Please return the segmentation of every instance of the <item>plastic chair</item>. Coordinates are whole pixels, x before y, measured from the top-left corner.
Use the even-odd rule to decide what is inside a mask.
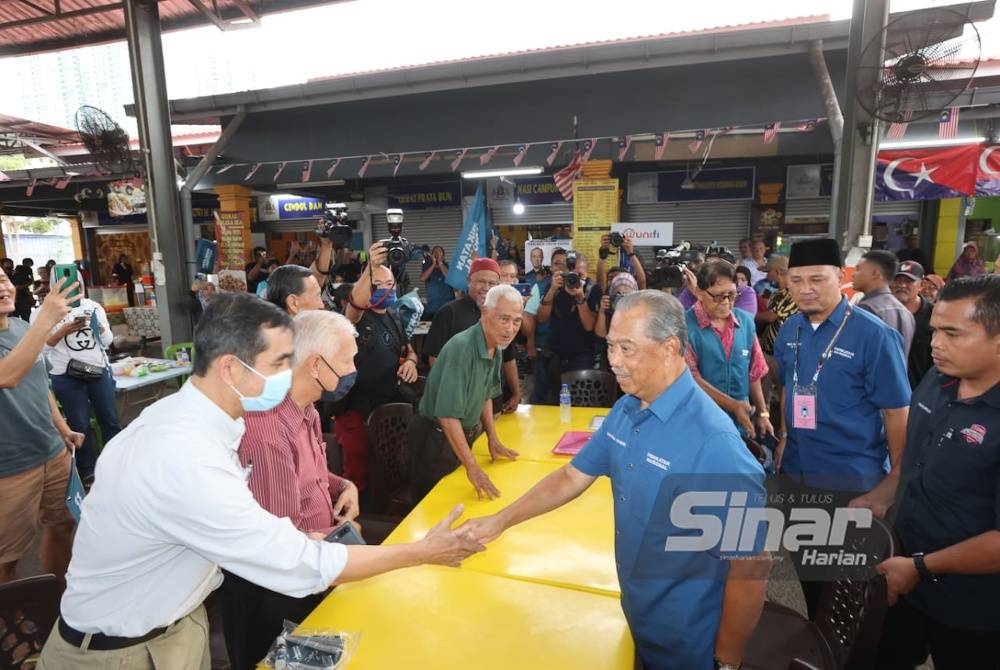
[[[766,603],[759,623],[744,652],[744,667],[755,670],[785,670],[789,668],[828,670],[869,670],[874,668],[885,615],[888,606],[885,576],[874,574],[874,566],[895,554],[898,544],[890,528],[878,518],[874,518],[871,529],[852,528],[845,542],[845,552],[866,554],[866,567],[873,573],[868,579],[841,579],[827,583],[820,598],[815,621],[810,621],[794,610],[774,603]]]
[[[370,480],[371,500],[370,511],[402,517],[412,507],[409,490],[410,486],[408,447],[408,435],[414,415],[413,406],[408,403],[389,403],[378,407],[369,415],[367,423],[370,456],[372,464]]]
[[[189,360],[193,365],[195,354],[195,350],[192,342],[184,342],[180,343],[176,343],[166,348],[164,352],[164,358],[171,361],[176,361],[178,352],[186,351],[188,355]],[[177,378],[177,385],[179,389],[186,382],[190,375],[185,375]]]
[[[562,373],[560,383],[568,385],[573,406],[578,407],[600,407],[609,408],[613,406],[618,397],[618,388],[616,380],[612,373],[599,370],[579,370]]]
[[[0,667],[20,670],[34,667],[40,652],[59,615],[59,607],[62,588],[55,575],[46,574],[13,581],[0,586],[0,628],[3,632],[0,642]]]

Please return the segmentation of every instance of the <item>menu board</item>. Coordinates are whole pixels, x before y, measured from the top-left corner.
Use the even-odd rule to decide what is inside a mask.
[[[619,183],[617,179],[596,179],[592,180],[578,180],[573,183],[573,248],[587,257],[590,274],[595,277],[601,237],[610,233],[612,223],[619,221]]]
[[[243,270],[245,265],[246,249],[246,229],[243,212],[238,211],[215,212],[218,246],[219,267],[234,270]]]

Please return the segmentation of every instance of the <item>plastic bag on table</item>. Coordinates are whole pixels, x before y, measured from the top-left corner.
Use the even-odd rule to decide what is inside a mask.
[[[340,670],[346,667],[354,653],[360,638],[360,634],[329,629],[300,628],[298,624],[285,620],[282,633],[276,638],[266,656],[261,663],[262,667],[277,670]]]

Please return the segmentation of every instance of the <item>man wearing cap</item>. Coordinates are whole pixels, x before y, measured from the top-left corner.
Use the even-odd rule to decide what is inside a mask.
[[[904,358],[908,356],[914,333],[914,317],[891,292],[889,284],[895,276],[897,271],[896,257],[892,252],[884,250],[873,250],[864,254],[855,271],[853,278],[853,288],[864,293],[864,298],[857,303],[858,307],[868,310],[901,334]]]
[[[491,288],[500,284],[501,269],[496,260],[489,258],[477,258],[472,262],[468,277],[468,288],[464,296],[447,303],[435,314],[422,348],[422,354],[429,356],[430,366],[434,365],[444,346],[454,335],[464,331],[480,321],[481,308],[485,301],[486,295]],[[521,397],[514,347],[506,347],[502,353],[503,366],[502,373],[510,392],[510,396],[504,398],[503,411],[514,411],[520,403]]]
[[[840,246],[833,239],[814,239],[796,243],[791,248],[788,277],[791,294],[801,312],[788,318],[777,337],[774,356],[778,364],[784,425],[775,454],[775,464],[786,476],[782,487],[799,502],[804,494],[812,502],[870,508],[875,515],[884,516],[895,495],[904,445],[910,393],[900,334],[868,311],[851,306],[840,290],[843,276]],[[822,583],[810,579],[800,554],[794,556],[811,618],[815,614]]]
[[[907,360],[907,369],[911,388],[915,389],[925,374],[933,365],[931,349],[932,330],[929,323],[934,304],[919,294],[925,277],[923,267],[915,261],[904,261],[900,265],[892,284],[893,295],[907,308],[914,318],[914,333]]]

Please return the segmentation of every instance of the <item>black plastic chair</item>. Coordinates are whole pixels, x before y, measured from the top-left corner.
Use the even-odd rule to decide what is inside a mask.
[[[562,373],[560,383],[568,385],[573,406],[578,407],[600,407],[609,408],[613,406],[618,396],[618,386],[614,375],[609,372],[598,370],[579,370]]]
[[[369,511],[401,517],[411,509],[408,443],[408,433],[414,417],[414,407],[408,403],[389,403],[378,407],[370,414],[367,423],[371,464],[370,473],[371,505]]]
[[[13,581],[0,586],[0,668],[23,670],[34,668],[41,650],[58,617],[62,587],[55,575],[46,574]]]

